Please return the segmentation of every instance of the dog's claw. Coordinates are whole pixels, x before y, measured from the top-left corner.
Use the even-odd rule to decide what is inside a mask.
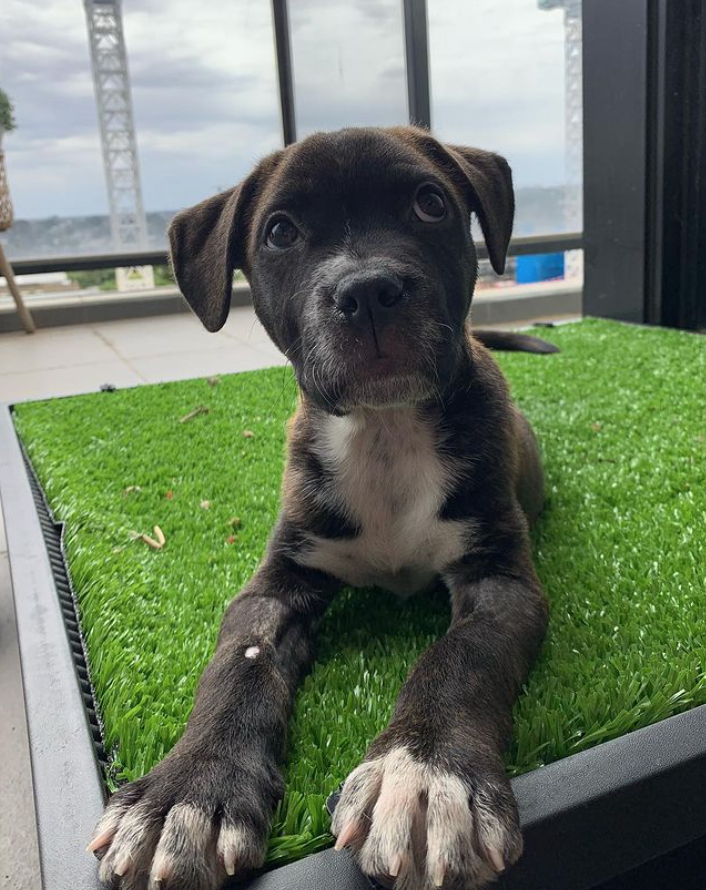
[[[114,866],[113,870],[115,875],[119,877],[123,877],[129,869],[130,863],[130,858],[127,854],[120,862]]]
[[[86,851],[96,854],[103,847],[107,847],[115,834],[115,828],[110,828],[95,836],[86,847]]]
[[[399,853],[393,856],[389,867],[388,872],[391,877],[397,877],[400,871],[402,863],[402,857]]]
[[[499,874],[503,872],[506,866],[501,853],[497,848],[490,846],[486,847],[486,852],[490,863],[494,870]]]
[[[446,872],[446,865],[442,862],[443,863],[438,863],[434,871],[431,879],[432,883],[435,888],[441,888],[443,884],[445,878]]]
[[[359,827],[356,820],[350,820],[343,828],[338,836],[335,846],[335,851],[340,851],[345,847],[355,838],[358,833]]]
[[[156,890],[161,890],[162,885],[165,880],[167,880],[168,876],[166,869],[158,871],[150,875],[149,882],[149,888],[156,888]]]
[[[234,847],[230,846],[223,851],[223,860],[225,871],[229,876],[233,876],[235,873],[236,855]]]

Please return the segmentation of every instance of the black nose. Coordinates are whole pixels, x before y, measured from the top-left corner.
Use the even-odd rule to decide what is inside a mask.
[[[362,328],[372,325],[378,330],[392,318],[402,297],[404,288],[402,280],[392,273],[368,270],[349,274],[338,283],[334,297],[336,307],[343,312],[351,323]]]

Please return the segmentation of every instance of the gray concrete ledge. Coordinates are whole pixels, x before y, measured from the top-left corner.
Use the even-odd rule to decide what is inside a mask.
[[[129,294],[108,293],[29,301],[28,305],[38,328],[44,328],[177,314],[191,311],[179,292],[176,288],[143,293]],[[575,317],[582,315],[582,288],[581,283],[558,281],[529,285],[524,285],[478,292],[473,303],[473,321],[476,326],[495,324],[512,324],[547,318]],[[0,333],[22,331],[19,318],[12,305],[0,307]],[[252,303],[248,285],[238,284],[233,289],[232,306],[243,306]]]
[[[110,321],[187,313],[191,311],[181,294],[176,288],[130,294],[112,292],[80,296],[72,295],[65,298],[37,299],[28,300],[27,305],[38,328],[46,328],[82,324],[92,324]],[[0,333],[22,331],[22,326],[12,304],[0,308]],[[233,287],[232,306],[251,305],[250,289],[247,285],[237,285]]]
[[[580,317],[582,313],[583,289],[580,283],[559,281],[539,284],[523,285],[486,292],[480,291],[473,300],[472,316],[473,326],[516,324],[525,323],[540,319],[557,319],[569,317]]]

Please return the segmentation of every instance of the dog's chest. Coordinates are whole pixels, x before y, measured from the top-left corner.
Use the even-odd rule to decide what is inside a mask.
[[[462,523],[442,521],[439,517],[440,510],[453,485],[453,469],[439,453],[433,426],[412,409],[361,412],[343,417],[328,417],[318,440],[319,458],[334,479],[329,494],[334,506],[361,530],[354,539],[333,539],[315,538],[308,562],[355,586],[379,585],[400,594],[408,594],[427,586],[444,567],[462,555],[468,528]]]

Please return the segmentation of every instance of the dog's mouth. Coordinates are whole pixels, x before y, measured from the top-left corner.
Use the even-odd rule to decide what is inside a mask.
[[[318,365],[314,362],[307,363],[298,375],[301,388],[313,401],[328,411],[335,413],[345,413],[358,408],[388,408],[420,403],[433,397],[438,388],[438,379],[433,362],[429,359],[422,369],[416,362],[384,353],[362,358],[339,356],[337,360]]]
[[[326,397],[326,404],[322,406],[335,413],[347,413],[358,408],[382,409],[402,407],[421,403],[434,397],[437,388],[418,374],[399,372],[384,374],[377,374],[366,373],[353,382],[338,387],[336,392]]]
[[[389,354],[381,353],[373,356],[369,359],[360,363],[355,370],[356,375],[359,380],[383,380],[390,377],[401,376],[407,373],[398,358]]]

